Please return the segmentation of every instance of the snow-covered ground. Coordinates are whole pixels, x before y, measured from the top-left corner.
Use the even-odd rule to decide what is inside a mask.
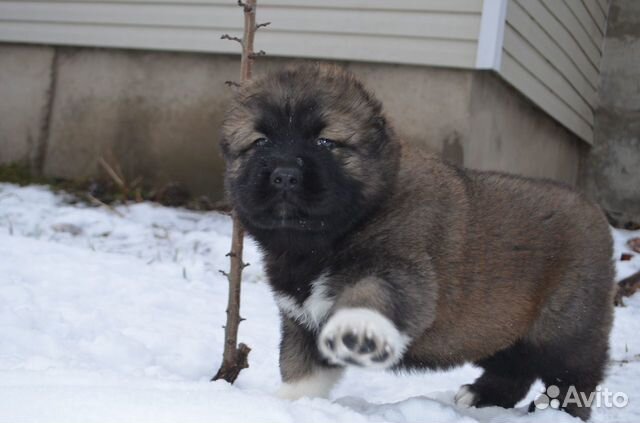
[[[562,422],[577,421],[565,414],[551,409],[528,415],[525,407],[542,388],[537,383],[519,409],[507,410],[498,408],[466,409],[454,406],[452,398],[460,384],[471,382],[481,372],[470,365],[448,372],[401,375],[351,370],[329,399],[302,399],[291,403],[272,396],[279,383],[277,356],[279,338],[277,310],[264,279],[257,247],[249,241],[244,258],[252,265],[246,269],[243,290],[240,340],[251,346],[250,367],[242,372],[235,385],[208,381],[218,368],[222,345],[227,286],[217,269],[226,269],[230,235],[230,219],[217,214],[172,209],[146,203],[117,207],[119,215],[106,209],[71,204],[43,187],[0,184],[0,423],[178,422],[426,422]],[[612,341],[612,364],[604,388],[630,396],[626,408],[596,409],[594,422],[640,422],[640,293],[617,309]],[[628,262],[618,262],[619,278],[640,269],[640,254]],[[625,248],[625,240],[640,233],[614,231],[618,256]]]

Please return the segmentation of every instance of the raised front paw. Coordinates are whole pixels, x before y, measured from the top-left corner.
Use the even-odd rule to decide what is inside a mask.
[[[330,317],[321,332],[318,341],[320,351],[330,363],[343,365],[350,364],[358,366],[374,368],[387,368],[397,363],[403,355],[409,340],[407,336],[402,334],[390,320],[375,310],[364,308],[350,308],[340,310]]]

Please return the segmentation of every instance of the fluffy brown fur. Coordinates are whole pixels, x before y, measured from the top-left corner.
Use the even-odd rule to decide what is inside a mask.
[[[485,369],[484,375],[467,387],[473,398],[468,405],[513,407],[527,392],[535,378],[560,387],[563,395],[571,385],[588,394],[601,382],[607,360],[613,289],[612,243],[607,222],[599,209],[573,190],[553,182],[457,168],[434,157],[423,155],[397,139],[377,100],[348,72],[333,66],[303,65],[290,67],[246,84],[233,101],[223,127],[222,147],[227,163],[226,183],[231,202],[245,226],[263,248],[269,280],[282,311],[281,369],[284,381],[290,385],[321,379],[347,365],[400,369],[446,368],[472,361]],[[567,412],[587,420],[590,409],[568,406]]]

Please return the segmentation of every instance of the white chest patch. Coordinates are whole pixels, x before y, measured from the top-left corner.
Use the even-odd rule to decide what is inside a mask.
[[[296,299],[289,295],[277,293],[275,297],[276,302],[281,312],[313,331],[317,331],[322,323],[326,318],[329,311],[334,303],[334,298],[329,296],[326,284],[327,277],[323,275],[311,283],[311,293],[307,299],[300,305]]]

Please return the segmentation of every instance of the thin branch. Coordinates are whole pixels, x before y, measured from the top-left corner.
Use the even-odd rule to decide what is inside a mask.
[[[232,212],[232,236],[231,249],[228,255],[230,259],[230,272],[219,271],[228,279],[229,287],[227,313],[227,319],[225,327],[225,341],[222,364],[212,380],[224,379],[230,383],[234,382],[241,370],[248,367],[248,355],[251,349],[243,343],[237,343],[239,323],[244,320],[240,315],[240,298],[242,271],[247,265],[242,261],[244,230],[236,214]],[[244,8],[244,29],[241,44],[242,48],[240,78],[241,84],[251,78],[253,60],[256,56],[263,55],[262,51],[255,53],[253,49],[255,33],[260,26],[255,24],[256,0],[238,0],[238,5]],[[227,83],[227,85],[236,85]]]
[[[103,157],[98,158],[98,162],[113,180],[123,191],[127,191],[127,187],[123,177],[119,173],[115,171],[111,165],[109,165]]]
[[[256,31],[261,28],[269,26],[272,23],[270,22],[266,22],[262,23],[256,24],[255,29]]]
[[[244,3],[240,0],[238,0],[238,5],[244,6],[244,26],[241,62],[241,82],[245,81],[251,78],[253,60],[252,55],[254,52],[254,41],[256,30],[255,9],[257,0],[247,0],[247,3]]]
[[[223,34],[220,39],[236,41],[242,45],[242,39],[239,38],[234,36],[230,36],[229,34]]]
[[[257,51],[259,52],[254,52],[249,54],[249,56],[252,60],[253,59],[257,57],[264,56],[266,55],[266,52],[262,50]]]
[[[245,14],[247,14],[253,12],[255,5],[256,2],[254,1],[249,1],[246,3],[241,0],[238,0],[237,3],[238,6],[243,7]]]
[[[95,205],[102,207],[111,212],[123,218],[125,217],[124,215],[112,206],[102,201],[90,194],[86,194],[89,201]]]

